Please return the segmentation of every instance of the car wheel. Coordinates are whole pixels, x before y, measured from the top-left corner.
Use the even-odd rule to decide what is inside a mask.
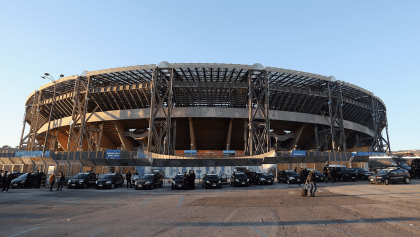
[[[408,178],[409,177],[405,178],[405,183],[408,184],[410,183],[410,179]]]
[[[115,187],[115,185],[113,184],[111,184],[111,189],[114,189]]]
[[[87,188],[87,184],[83,184],[83,189],[86,189]]]
[[[163,182],[161,182],[160,188],[163,188]]]
[[[260,185],[261,184],[260,181],[257,181],[257,185]]]
[[[70,189],[72,188],[68,186],[67,188]]]
[[[340,176],[340,181],[343,182],[344,182],[344,180],[343,175],[341,178]]]
[[[150,187],[151,190],[155,189],[154,188],[153,182]]]
[[[384,182],[385,185],[388,185],[389,183],[389,179],[385,179]]]
[[[286,182],[289,186],[290,184],[290,182],[288,178],[286,181]]]

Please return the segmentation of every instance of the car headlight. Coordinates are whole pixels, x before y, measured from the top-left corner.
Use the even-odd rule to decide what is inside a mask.
[[[151,183],[149,182],[151,181],[146,181],[145,183],[146,185]]]
[[[113,182],[111,181],[107,181],[106,184],[111,184]]]
[[[261,178],[260,181],[265,181],[265,179],[263,178]]]
[[[71,180],[68,180],[69,185],[71,182]]]
[[[289,180],[294,180],[295,178],[294,177],[290,177]]]
[[[96,184],[98,184],[98,181],[95,181]],[[69,182],[70,182],[70,181],[69,180]]]
[[[247,182],[249,182],[249,179],[247,179]]]
[[[220,183],[221,183],[220,179],[219,182]]]
[[[172,184],[176,184],[176,182],[174,181],[172,181]]]
[[[208,181],[206,181],[206,183],[211,183]]]
[[[25,183],[25,180],[24,180],[20,183]]]
[[[237,182],[239,182],[239,180],[237,179],[234,180]]]

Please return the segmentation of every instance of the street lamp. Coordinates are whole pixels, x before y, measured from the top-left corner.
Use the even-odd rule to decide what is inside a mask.
[[[191,145],[190,156],[191,157],[192,157],[193,143],[189,144]]]
[[[229,158],[229,144],[227,144],[227,158]]]
[[[41,76],[41,78],[46,79],[48,79],[52,81],[54,85],[52,101],[51,107],[49,115],[48,126],[47,131],[43,148],[42,153],[42,157],[44,157],[44,155],[48,139],[50,127],[50,125],[52,114],[53,109],[55,105],[54,106],[55,101],[56,87],[56,82],[52,76],[48,73],[44,73],[45,76]],[[60,79],[65,76],[62,74],[60,74]]]

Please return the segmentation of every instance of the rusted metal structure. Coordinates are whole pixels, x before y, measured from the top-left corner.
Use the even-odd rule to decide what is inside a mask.
[[[390,151],[386,105],[371,92],[352,84],[330,77],[292,70],[255,65],[193,63],[187,64],[170,64],[162,61],[159,65],[147,65],[116,68],[89,72],[57,80],[54,94],[54,83],[46,84],[30,95],[26,101],[24,124],[30,126],[29,133],[25,135],[23,127],[20,146],[30,150],[42,150],[44,142],[47,150],[64,151],[96,151],[108,149],[134,150],[139,147],[160,154],[174,154],[176,150],[244,150],[246,155],[258,155],[274,149],[285,151],[294,149],[324,151],[342,151],[361,148],[372,151]],[[52,119],[48,130],[48,119],[50,112]],[[55,105],[52,111],[53,100]],[[45,142],[47,136],[49,141]]]

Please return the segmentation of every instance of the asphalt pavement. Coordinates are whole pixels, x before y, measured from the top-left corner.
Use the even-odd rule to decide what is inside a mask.
[[[233,187],[225,184],[222,189],[204,189],[199,186],[194,190],[172,190],[167,182],[165,187],[152,190],[137,190],[124,187],[111,190],[83,189],[67,189],[51,192],[47,188],[35,189],[12,189],[7,193],[0,193],[0,236],[242,236],[420,236],[420,180],[412,180],[411,184],[373,185],[366,181],[326,183],[318,183],[318,191],[315,197],[300,197],[302,186],[279,183],[272,185],[241,187]]]

